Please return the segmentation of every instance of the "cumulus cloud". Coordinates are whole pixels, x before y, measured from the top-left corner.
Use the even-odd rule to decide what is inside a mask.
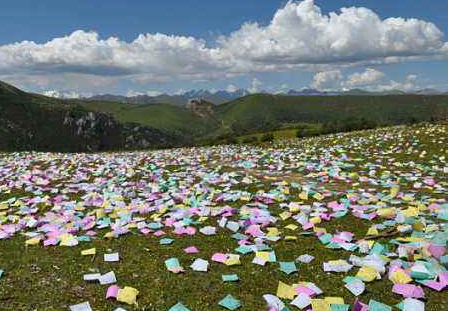
[[[413,74],[411,74],[406,77],[405,81],[397,81],[391,80],[387,83],[375,85],[373,88],[374,90],[379,91],[400,90],[400,91],[409,92],[414,91],[420,89],[420,87],[417,80],[417,75]]]
[[[236,59],[242,66],[247,64],[265,70],[273,70],[277,68],[293,68],[304,65],[313,64],[329,64],[352,63],[383,61],[387,58],[391,61],[400,60],[411,57],[426,56],[446,55],[447,49],[443,34],[434,24],[417,19],[390,18],[382,19],[370,9],[353,7],[343,8],[337,13],[323,14],[320,8],[316,6],[313,0],[306,0],[301,2],[290,1],[282,8],[278,10],[269,25],[263,26],[256,23],[247,23],[228,37],[221,38],[221,47]]]
[[[316,73],[313,78],[311,85],[312,88],[320,90],[329,90],[338,89],[341,85],[342,78],[342,74],[340,70],[330,70],[328,71],[324,71]]]
[[[198,40],[192,37],[176,36],[170,36],[162,34],[150,34],[140,35],[133,41],[129,43],[114,37],[103,40],[94,32],[87,32],[79,30],[65,37],[54,39],[44,44],[39,44],[28,41],[6,45],[0,47],[0,70],[4,73],[25,71],[32,73],[56,73],[63,72],[93,74],[104,76],[113,76],[136,75],[138,79],[143,76],[150,80],[154,77],[157,81],[167,77],[178,76],[195,76],[201,73],[207,74],[222,69],[226,69],[228,63],[223,60],[219,50],[207,48],[203,40]]]
[[[334,91],[344,90],[357,87],[369,91],[377,91],[381,92],[386,91],[398,90],[406,92],[411,92],[421,88],[418,82],[418,76],[415,74],[409,74],[403,81],[389,80],[384,79],[386,75],[382,72],[371,68],[367,68],[362,72],[355,72],[348,75],[345,80],[341,71],[342,70],[336,70],[322,71],[315,74],[312,82],[310,85],[311,87],[320,90],[329,91],[336,90]]]
[[[354,88],[357,87],[369,85],[373,84],[377,81],[383,78],[385,75],[383,72],[376,70],[372,68],[365,68],[367,69],[363,72],[357,72],[349,75],[347,79],[343,84],[344,87]]]
[[[150,90],[143,92],[132,90],[128,90],[125,96],[129,97],[144,96],[144,95],[151,96],[157,96],[163,94],[162,92],[155,90]]]
[[[276,12],[269,24],[265,25],[249,22],[230,34],[219,38],[210,46],[201,38],[161,34],[140,34],[132,41],[128,42],[116,37],[101,39],[97,33],[78,30],[66,36],[53,39],[45,43],[36,43],[32,41],[23,41],[0,46],[0,73],[13,78],[19,75],[56,76],[68,83],[74,82],[68,76],[77,76],[81,79],[85,76],[101,77],[108,80],[125,79],[134,83],[148,83],[187,79],[202,81],[258,72],[305,70],[317,70],[324,67],[336,69],[342,66],[365,65],[384,62],[389,63],[405,61],[409,59],[447,57],[447,45],[443,34],[433,23],[413,18],[407,19],[396,17],[383,19],[370,9],[353,7],[343,8],[337,12],[323,13],[313,0],[290,1]]]
[[[50,97],[65,99],[78,99],[82,97],[81,95],[73,91],[69,92],[62,92],[55,90],[49,90],[42,92],[42,94],[43,95]]]
[[[261,91],[261,88],[263,84],[259,79],[255,78],[254,77],[251,83],[251,87],[247,90],[251,93],[257,93]]]

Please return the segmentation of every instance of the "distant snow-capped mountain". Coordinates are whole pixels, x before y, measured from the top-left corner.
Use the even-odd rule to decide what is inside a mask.
[[[99,101],[111,101],[136,104],[143,104],[166,103],[176,105],[186,105],[189,100],[195,98],[200,98],[215,104],[221,104],[238,98],[249,94],[248,90],[241,89],[231,92],[225,90],[215,91],[201,89],[199,90],[192,90],[179,94],[175,94],[171,95],[167,94],[162,94],[154,96],[146,95],[126,96],[106,94],[89,97],[84,99]]]
[[[190,99],[202,99],[216,105],[231,101],[244,96],[251,94],[248,90],[242,89],[238,89],[234,91],[220,90],[216,91],[201,89],[197,90],[192,90],[178,94],[161,94],[153,96],[143,94],[131,96],[113,95],[109,94],[97,95],[90,97],[84,97],[85,100],[102,101],[110,101],[135,104],[152,104],[163,103],[181,106],[185,106]],[[408,93],[400,90],[373,91],[362,89],[354,89],[338,91],[325,91],[309,88],[305,88],[300,90],[294,90],[292,89],[275,93],[273,94],[291,96],[316,96],[365,95],[369,96],[388,95],[397,95],[406,94]],[[426,95],[437,95],[442,93],[434,89],[425,89],[409,92],[409,94]],[[262,93],[272,93],[267,91],[262,91]]]

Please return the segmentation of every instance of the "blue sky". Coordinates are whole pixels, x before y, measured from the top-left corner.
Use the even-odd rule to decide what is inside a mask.
[[[284,9],[287,2],[276,0],[245,0],[211,1],[192,0],[176,1],[95,1],[95,7],[92,0],[62,1],[15,0],[3,2],[0,14],[0,61],[2,56],[8,60],[23,57],[22,63],[12,63],[0,68],[0,78],[33,91],[57,90],[62,92],[93,93],[117,93],[158,91],[163,92],[175,92],[181,89],[224,89],[230,86],[241,88],[251,88],[253,84],[259,88],[274,91],[284,88],[300,89],[304,87],[335,88],[354,86],[370,88],[397,86],[404,87],[433,87],[443,90],[447,89],[447,61],[442,48],[439,52],[439,45],[447,41],[447,0],[428,1],[424,0],[370,1],[318,0],[314,2],[325,17],[330,12],[340,13],[342,7],[363,7],[369,9],[382,20],[393,17],[412,18],[432,23],[445,35],[439,40],[424,26],[412,30],[410,23],[402,24],[406,31],[393,36],[397,40],[409,38],[409,33],[421,30],[431,46],[437,44],[435,50],[425,55],[407,55],[410,47],[419,51],[426,47],[412,37],[411,42],[407,42],[405,51],[398,53],[393,42],[393,55],[386,51],[386,47],[375,47],[376,52],[366,50],[356,51],[349,62],[343,60],[354,47],[350,44],[332,55],[326,55],[316,63],[316,50],[312,47],[310,58],[302,49],[303,45],[292,47],[288,35],[293,34],[292,42],[309,42],[308,33],[300,34],[307,26],[300,26],[298,22],[287,19],[291,24],[280,34],[274,29],[245,33],[254,37],[262,33],[278,42],[287,41],[282,45],[268,47],[268,54],[256,53],[248,57],[240,52],[239,41],[230,39],[232,33],[240,30],[246,22],[256,22],[263,28],[268,26],[278,9]],[[199,61],[193,61],[191,56],[179,55],[184,43],[174,44],[171,38],[163,38],[168,47],[168,55],[177,54],[173,57],[159,55],[161,59],[144,49],[143,55],[131,54],[110,64],[105,55],[118,55],[112,46],[105,47],[99,41],[114,37],[125,43],[133,42],[139,35],[147,33],[153,35],[157,33],[184,38],[191,36],[206,43],[204,47],[193,47],[193,52],[197,49],[210,49]],[[56,45],[50,48],[43,45],[56,38],[68,36],[79,30],[84,31],[76,40],[86,40],[94,45],[95,55],[82,55],[84,47]],[[229,38],[228,44],[238,46],[232,51],[222,48],[220,58],[212,50],[218,47],[218,36]],[[363,75],[355,78],[365,79],[364,73],[373,74],[377,72],[375,80],[350,83],[349,76],[355,73]],[[341,21],[340,25],[352,34],[365,37],[364,26],[353,29]],[[25,44],[13,51],[5,47],[24,41],[34,41],[38,47]],[[342,78],[341,85],[335,85],[326,79],[337,76],[337,69]],[[96,43],[82,34],[93,31],[98,34]],[[315,48],[327,50],[334,42],[334,38]],[[153,36],[145,45],[153,51],[157,40]],[[127,58],[142,57],[143,61],[130,66]],[[248,46],[250,51],[265,50],[265,46],[261,46]],[[186,73],[178,75],[176,71],[177,66],[185,67]],[[383,50],[384,61],[378,56],[378,62],[372,57]],[[401,57],[406,59],[387,62],[387,57]],[[161,64],[166,61],[172,69],[166,72]],[[145,62],[160,62],[144,70]],[[336,72],[319,76],[314,84],[315,76],[320,72]],[[227,68],[214,62],[232,62]],[[204,62],[203,58],[211,56],[215,59]],[[165,77],[160,79],[154,76],[156,72]],[[96,83],[82,83],[92,79]],[[331,23],[329,30],[338,26]],[[285,20],[280,18],[281,24],[286,25]],[[336,53],[344,53],[338,59]],[[312,20],[313,26],[319,20]],[[244,43],[247,38],[240,37]]]

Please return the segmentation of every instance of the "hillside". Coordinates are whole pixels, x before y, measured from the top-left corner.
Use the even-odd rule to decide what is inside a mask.
[[[212,142],[225,137],[231,137],[286,128],[295,128],[301,123],[324,129],[317,133],[326,133],[359,129],[353,123],[357,123],[364,128],[447,119],[447,95],[432,95],[342,96],[296,96],[261,94],[248,95],[221,105],[206,104],[205,107],[178,107],[167,104],[134,104],[103,101],[63,100],[25,92],[5,83],[0,83],[0,150],[98,151],[103,150],[153,148],[196,144],[207,141]]]
[[[133,122],[119,122],[107,113],[88,110],[70,101],[64,101],[43,96],[26,93],[6,84],[2,83],[0,87],[0,150],[7,151],[32,150],[42,150],[72,152],[83,151],[94,151],[164,147],[182,144],[183,140],[180,136],[166,134],[154,128]]]
[[[178,107],[167,104],[124,104],[113,102],[79,102],[79,105],[87,109],[102,112],[106,112],[111,114],[120,122],[133,122],[152,127],[167,133],[184,136],[191,138],[202,136],[216,125],[211,120],[199,118],[184,107]]]
[[[292,96],[261,94],[256,94],[243,97],[237,100],[218,106],[215,111],[222,121],[236,133],[259,131],[277,128],[284,124],[301,122],[314,123],[338,122],[348,120],[365,119],[380,126],[446,119],[447,115],[447,96],[443,95],[426,96],[416,95],[359,96]]]

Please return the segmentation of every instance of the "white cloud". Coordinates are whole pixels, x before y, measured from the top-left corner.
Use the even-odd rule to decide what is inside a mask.
[[[103,39],[95,32],[76,31],[69,35],[40,44],[29,40],[0,46],[0,72],[16,80],[19,75],[46,77],[53,76],[44,86],[53,86],[60,81],[75,90],[85,77],[100,77],[109,83],[123,79],[136,83],[147,83],[183,80],[202,81],[258,72],[305,70],[326,71],[352,65],[365,65],[384,62],[389,63],[405,61],[409,59],[447,57],[447,43],[442,32],[433,24],[419,19],[388,18],[382,19],[370,9],[352,7],[326,14],[312,0],[290,1],[275,13],[268,26],[250,22],[244,24],[238,30],[220,38],[209,47],[202,38],[161,34],[141,34],[133,41],[127,42],[115,37]]]
[[[289,85],[285,84],[282,84],[282,86],[281,84],[275,93],[282,94],[287,93],[285,92],[289,91]]]
[[[400,90],[405,92],[409,92],[413,91],[418,90],[421,88],[418,84],[417,81],[417,75],[413,74],[411,74],[406,77],[405,81],[398,81],[390,80],[388,83],[376,85],[373,88],[374,90],[379,91]]]
[[[128,90],[125,96],[128,97],[145,96],[143,95],[151,96],[157,96],[162,94],[162,92],[155,90],[151,90],[143,92],[132,90]]]
[[[342,90],[357,87],[370,91],[385,91],[398,90],[406,92],[409,92],[417,90],[421,88],[418,82],[417,75],[413,74],[407,75],[404,81],[389,80],[386,82],[380,81],[385,77],[385,73],[371,68],[366,68],[365,72],[356,72],[348,75],[346,80],[343,80],[343,76],[341,70],[334,70],[318,72],[313,78],[313,80],[310,86],[313,88],[320,90]]]
[[[41,94],[50,97],[65,99],[78,99],[82,97],[81,95],[77,93],[72,91],[70,92],[60,92],[56,90],[47,90],[49,91],[45,91]]]
[[[261,81],[254,77],[251,83],[251,87],[247,90],[251,93],[257,93],[261,91],[261,88],[263,84]]]
[[[238,89],[235,85],[231,84],[227,87],[226,91],[230,93],[236,92]]]
[[[324,71],[316,73],[313,78],[311,85],[312,88],[320,90],[334,90],[340,88],[342,79],[342,74],[340,70],[332,70],[328,71]]]
[[[247,23],[228,37],[221,38],[222,48],[239,61],[239,65],[243,66],[247,65],[270,71],[280,68],[295,68],[299,66],[313,64],[337,64],[368,63],[382,61],[387,58],[391,61],[399,61],[411,57],[440,55],[446,58],[447,48],[443,34],[434,24],[416,19],[390,18],[383,20],[374,12],[366,8],[342,8],[339,13],[323,14],[320,8],[314,4],[314,0],[306,0],[301,2],[289,1],[286,6],[278,10],[269,25],[263,26],[253,23]]]
[[[344,87],[354,88],[356,87],[369,85],[373,84],[383,78],[385,75],[383,72],[376,70],[372,68],[365,68],[367,69],[363,72],[357,72],[349,75],[347,80],[343,84]]]

